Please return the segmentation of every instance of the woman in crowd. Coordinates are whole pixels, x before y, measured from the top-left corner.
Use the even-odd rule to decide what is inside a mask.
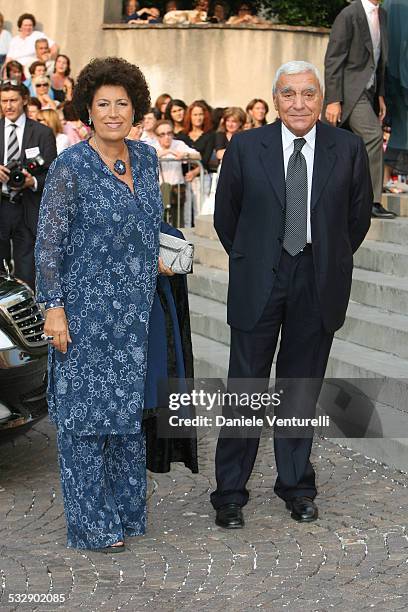
[[[194,101],[187,109],[184,121],[184,130],[177,135],[177,139],[183,141],[190,147],[197,150],[200,154],[204,167],[207,167],[214,147],[214,135],[211,115],[207,106],[200,101]],[[200,174],[195,169],[192,174],[189,180]]]
[[[176,135],[184,131],[184,119],[187,106],[185,102],[179,99],[171,99],[166,108],[165,115],[165,119],[172,121],[173,125],[173,131],[175,135]]]
[[[253,118],[254,126],[252,126],[256,128],[261,127],[267,124],[266,116],[269,111],[269,107],[266,101],[262,99],[252,99],[248,104],[246,108],[246,112]]]
[[[163,93],[156,100],[154,107],[156,109],[158,118],[161,119],[165,119],[165,114],[168,103],[170,102],[172,98],[169,94]]]
[[[67,88],[71,94],[70,99],[72,99],[72,81],[68,78],[71,71],[69,56],[60,53],[56,58],[54,67],[54,71],[51,77],[51,86],[54,98],[60,102],[65,101]]]
[[[54,41],[53,41],[42,32],[35,30],[36,22],[35,16],[29,13],[23,13],[18,19],[17,24],[19,32],[11,41],[6,59],[6,63],[13,59],[18,61],[25,66],[30,65],[36,58],[35,41],[41,38],[47,38],[51,52],[52,58],[58,54],[58,48]]]
[[[215,145],[216,155],[219,160],[222,160],[224,154],[229,142],[234,134],[242,130],[246,120],[246,113],[242,108],[236,107],[229,107],[224,112],[221,126],[215,136]]]
[[[200,153],[180,140],[175,140],[173,130],[172,122],[167,120],[160,120],[157,124],[155,130],[157,141],[155,145],[160,163],[160,180],[163,190],[164,202],[166,209],[166,220],[175,227],[182,227],[191,225],[191,213],[189,209],[184,212],[185,190],[185,180],[182,169],[182,162],[177,160],[188,159],[201,159]],[[164,191],[163,184],[172,187],[166,192]]]
[[[46,76],[39,76],[32,79],[33,86],[35,91],[35,95],[39,100],[41,104],[42,109],[50,108],[55,110],[58,106],[58,101],[52,99],[52,93],[50,90],[50,79]]]
[[[64,134],[62,125],[57,111],[52,109],[45,109],[40,111],[39,116],[43,123],[52,129],[53,132],[56,139],[57,154],[59,154],[64,150],[70,146],[69,140],[66,134]]]
[[[155,113],[153,108],[150,108],[144,116],[143,121],[143,130],[140,139],[144,142],[154,147],[157,143],[157,138],[155,133],[155,129],[157,121]]]
[[[30,78],[25,81],[25,85],[29,88],[30,96],[35,97],[36,93],[32,82],[35,77],[46,76],[46,64],[41,61],[36,61],[31,64],[29,68]]]
[[[237,13],[229,18],[227,22],[228,25],[232,25],[249,24],[254,25],[259,24],[265,21],[256,15],[256,8],[249,2],[239,2],[237,9]]]
[[[41,104],[37,97],[29,97],[27,101],[27,114],[28,118],[34,120],[38,121],[38,116],[41,109]]]
[[[205,176],[203,179],[204,191],[203,195],[207,195],[210,189],[210,179],[208,174],[209,168],[209,163],[214,149],[215,137],[212,127],[212,119],[207,105],[200,101],[195,101],[187,108],[184,124],[184,132],[178,134],[177,139],[181,140],[191,148],[196,150],[200,153],[205,172]],[[187,205],[190,206],[190,199],[193,212],[193,220],[201,211],[201,186],[199,177],[201,169],[198,165],[187,172],[184,179],[188,183],[186,211],[187,213]]]
[[[226,23],[229,16],[230,10],[228,3],[223,0],[216,0],[212,5],[208,21],[212,23],[221,23],[219,24]]]
[[[6,59],[10,44],[12,37],[11,33],[8,30],[4,29],[4,17],[2,13],[0,13],[0,71],[2,66]]]
[[[391,125],[391,134],[385,154],[385,184],[386,190],[396,193],[408,192],[408,183],[392,182],[392,174],[408,175],[408,73],[407,69],[408,53],[408,0],[385,0],[383,6],[387,13],[389,48],[388,57],[386,90],[388,115]]]
[[[158,166],[156,153],[142,142],[125,140],[132,125],[140,122],[150,106],[149,91],[143,75],[136,66],[116,57],[92,60],[80,73],[74,94],[74,102],[82,120],[93,125],[92,138],[67,149],[55,161],[49,169],[41,207],[36,248],[36,259],[38,300],[46,303],[44,334],[50,339],[48,400],[50,414],[56,424],[64,506],[68,530],[68,546],[112,553],[124,550],[124,538],[144,534],[146,518],[146,472],[145,439],[141,428],[146,375],[149,319],[154,297],[158,272],[172,274],[159,260],[159,233],[163,209],[157,177]]]
[[[71,145],[75,144],[87,139],[90,135],[90,128],[81,121],[77,112],[71,100],[64,103],[62,111],[64,120],[63,127],[63,132],[67,135],[70,146]]]
[[[24,83],[25,79],[24,68],[21,63],[15,60],[10,60],[5,67],[5,74],[7,79],[16,81],[19,83]]]

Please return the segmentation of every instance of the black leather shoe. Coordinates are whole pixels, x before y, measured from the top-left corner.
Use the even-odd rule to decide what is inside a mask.
[[[286,502],[286,508],[291,510],[291,518],[297,521],[302,522],[310,522],[315,521],[318,517],[318,511],[317,507],[314,502],[310,497],[300,496]]]
[[[385,209],[380,203],[374,203],[372,207],[371,216],[372,218],[392,219],[398,216],[394,213]]]
[[[238,529],[244,527],[244,521],[242,512],[242,508],[238,504],[232,503],[221,506],[221,507],[217,509],[215,523],[219,526],[228,529]]]

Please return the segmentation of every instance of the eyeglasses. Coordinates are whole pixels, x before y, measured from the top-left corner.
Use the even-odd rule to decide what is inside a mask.
[[[48,83],[38,83],[34,86],[38,88],[39,87],[48,87]]]
[[[157,136],[161,137],[165,136],[169,136],[173,135],[173,131],[167,131],[169,132],[165,132],[157,133]]]

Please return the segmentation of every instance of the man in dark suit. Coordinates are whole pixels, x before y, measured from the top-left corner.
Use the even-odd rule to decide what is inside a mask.
[[[305,62],[291,62],[279,68],[274,83],[274,103],[281,119],[260,129],[241,132],[232,138],[224,157],[216,195],[215,229],[229,257],[228,322],[231,328],[229,381],[248,381],[248,387],[253,388],[254,379],[268,380],[279,334],[281,338],[276,367],[276,380],[302,379],[291,388],[290,413],[300,416],[314,412],[325,371],[334,333],[343,324],[350,294],[354,253],[362,242],[369,228],[372,194],[367,155],[363,141],[352,133],[323,124],[318,120],[322,105],[322,88],[316,67]],[[257,453],[260,435],[228,437],[219,436],[216,455],[217,488],[210,497],[217,514],[216,524],[228,528],[243,527],[242,509],[248,499],[247,485]],[[274,490],[285,502],[295,520],[310,521],[317,518],[315,474],[310,459],[313,433],[298,437],[277,436],[275,431],[275,456],[278,475]],[[306,395],[301,391],[304,379],[312,383]]]
[[[383,134],[381,125],[386,113],[384,98],[385,84],[385,70],[388,51],[386,13],[379,5],[379,0],[357,0],[340,12],[333,25],[325,58],[325,105],[324,118],[334,126],[347,127],[364,140],[369,158],[374,197],[372,216],[382,218],[393,218],[395,214],[385,209],[381,204],[384,168],[383,159]]]
[[[27,118],[25,113],[29,93],[26,87],[14,81],[5,81],[0,88],[0,101],[3,117],[0,122],[0,269],[3,269],[3,260],[9,262],[12,256],[14,263],[15,276],[26,282],[34,289],[35,278],[34,267],[34,250],[40,202],[48,168],[57,155],[55,138],[51,129]],[[5,166],[12,161],[19,161],[24,165],[38,155],[43,159],[43,164],[33,175],[24,168],[25,181],[21,189],[12,189],[9,184],[10,170]]]

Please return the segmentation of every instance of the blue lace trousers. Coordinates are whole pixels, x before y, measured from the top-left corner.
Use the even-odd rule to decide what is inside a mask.
[[[146,454],[144,433],[124,435],[98,435],[80,436],[59,430],[57,436],[62,489],[67,527],[67,547],[91,549],[108,546],[129,536],[141,535],[145,534],[146,514]]]

